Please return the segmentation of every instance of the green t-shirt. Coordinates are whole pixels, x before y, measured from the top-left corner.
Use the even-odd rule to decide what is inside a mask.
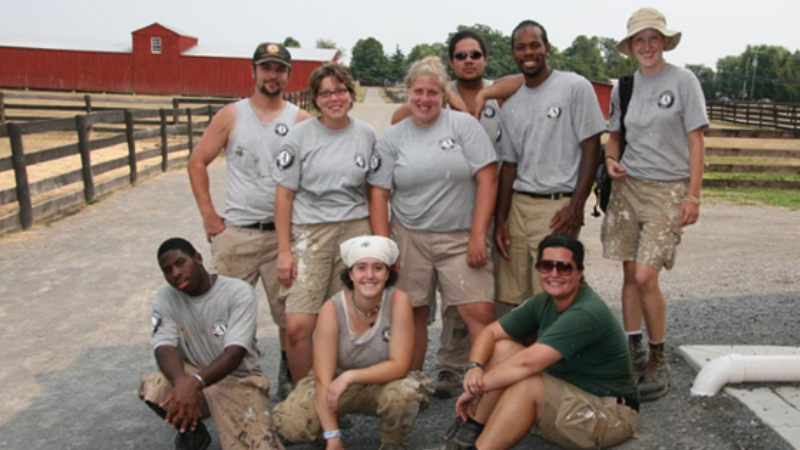
[[[546,293],[538,294],[500,319],[500,325],[506,333],[515,339],[519,340],[538,332],[537,342],[551,347],[560,352],[564,358],[550,366],[547,373],[597,396],[618,396],[639,400],[638,392],[633,376],[628,346],[622,328],[605,302],[588,285],[582,287],[573,303],[564,311],[558,312],[552,298]]]

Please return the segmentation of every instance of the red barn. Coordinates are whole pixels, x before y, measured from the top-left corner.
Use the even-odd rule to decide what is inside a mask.
[[[611,83],[599,81],[590,81],[593,87],[595,92],[602,111],[606,119],[608,119],[610,110],[611,94],[614,85]]]
[[[172,28],[155,23],[132,33],[132,45],[112,45],[96,41],[18,37],[0,37],[0,87],[29,89],[175,95],[247,96],[253,91],[252,55],[258,41],[247,45],[201,45],[198,39]],[[286,92],[292,92],[307,89],[309,76],[314,69],[337,58],[337,51],[333,49],[313,49],[291,48],[294,66]]]

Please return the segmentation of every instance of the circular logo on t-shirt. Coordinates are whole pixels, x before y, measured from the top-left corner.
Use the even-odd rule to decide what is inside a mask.
[[[381,166],[382,161],[380,155],[376,153],[372,155],[370,162],[370,169],[373,173],[378,171]]]
[[[496,142],[500,142],[502,137],[502,128],[498,127],[496,133]]]
[[[381,331],[381,337],[383,341],[388,343],[390,340],[390,326],[385,326]]]
[[[277,163],[278,167],[282,170],[289,168],[292,164],[294,160],[294,155],[292,151],[288,148],[284,148],[279,151],[277,155]]]
[[[227,325],[223,322],[217,322],[212,326],[211,333],[216,337],[221,337],[225,335],[227,330]]]
[[[484,117],[489,118],[489,119],[494,118],[496,114],[496,110],[494,108],[490,106],[486,106],[483,111],[483,113]]]
[[[675,101],[675,96],[673,92],[669,90],[667,90],[659,94],[657,104],[660,109],[668,109],[672,107]]]
[[[546,113],[546,117],[550,119],[559,118],[562,112],[561,108],[557,106],[552,106],[547,109]]]
[[[362,169],[366,167],[366,162],[365,158],[361,155],[355,155],[355,158],[354,158],[356,166],[361,169]]]
[[[162,319],[158,314],[154,314],[151,318],[151,330],[152,334],[156,333],[160,327],[162,323]]]
[[[280,136],[284,136],[288,133],[289,129],[287,125],[283,123],[280,123],[275,126],[274,130],[276,134]]]
[[[451,137],[447,137],[439,141],[439,145],[442,150],[450,150],[454,148],[456,144],[456,143],[455,139]]]

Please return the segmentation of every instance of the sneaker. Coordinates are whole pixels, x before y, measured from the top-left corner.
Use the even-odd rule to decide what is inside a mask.
[[[457,391],[460,385],[460,380],[458,375],[446,370],[440,370],[436,380],[433,384],[434,396],[441,399],[447,399],[452,397]]]
[[[635,340],[630,338],[628,340],[629,348],[633,370],[634,379],[637,384],[646,371],[647,365],[647,350],[643,344],[641,338]]]
[[[449,428],[444,437],[445,445],[444,450],[466,450],[474,448],[475,443],[483,430],[483,426],[468,422],[463,422],[460,418],[456,418],[454,424]]]
[[[641,401],[645,402],[657,400],[667,394],[671,378],[671,369],[663,350],[651,348],[649,354],[646,370],[639,383],[639,388]]]
[[[211,438],[206,428],[202,422],[198,421],[197,425],[194,431],[188,431],[184,433],[178,433],[175,440],[175,450],[203,450],[207,449],[211,442]]]
[[[294,384],[292,381],[289,371],[288,364],[286,360],[281,359],[279,367],[277,397],[284,400],[288,397],[289,393],[294,389]]]

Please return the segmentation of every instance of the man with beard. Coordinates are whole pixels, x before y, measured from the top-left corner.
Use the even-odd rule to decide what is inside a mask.
[[[189,159],[188,170],[192,187],[211,247],[217,272],[223,275],[241,279],[253,285],[260,277],[266,291],[272,317],[280,329],[280,342],[283,350],[285,339],[285,309],[278,299],[279,285],[276,268],[278,249],[274,223],[274,203],[276,186],[271,173],[277,153],[291,127],[301,121],[308,119],[311,115],[281,98],[291,73],[291,54],[283,45],[272,43],[261,43],[254,52],[253,61],[254,90],[250,97],[226,106],[215,115]],[[208,167],[224,148],[226,159],[226,203],[223,217],[218,214],[213,204],[209,189]],[[285,351],[281,353],[278,394],[283,397],[291,382]]]
[[[487,45],[483,37],[474,30],[466,29],[457,32],[450,38],[448,46],[449,64],[456,78],[447,84],[448,95],[455,101],[450,104],[456,108],[464,106],[466,111],[473,111],[478,93],[485,87],[491,86],[493,82],[483,77],[488,59]],[[439,370],[433,385],[435,397],[442,398],[449,398],[459,389],[459,375],[468,361],[470,344],[467,329],[454,308],[448,308],[442,311],[442,329],[440,337],[440,345],[437,355],[437,365]],[[500,107],[502,102],[487,100],[482,109],[479,120],[497,151],[500,138]],[[394,125],[411,114],[408,106],[405,104],[397,110],[392,119]],[[510,310],[514,305],[495,304],[498,318]],[[435,310],[435,301],[431,301],[432,310]]]
[[[547,65],[550,49],[546,29],[537,22],[527,20],[520,23],[512,33],[511,54],[523,74],[503,81],[481,91],[475,104],[481,105],[484,98],[508,97],[501,111],[501,125],[500,158],[503,163],[500,176],[495,218],[495,240],[502,258],[498,258],[497,301],[518,305],[542,290],[538,277],[533,276],[537,244],[553,232],[577,237],[583,222],[584,206],[592,186],[600,150],[600,135],[607,127],[591,83],[580,75],[554,70]]]

